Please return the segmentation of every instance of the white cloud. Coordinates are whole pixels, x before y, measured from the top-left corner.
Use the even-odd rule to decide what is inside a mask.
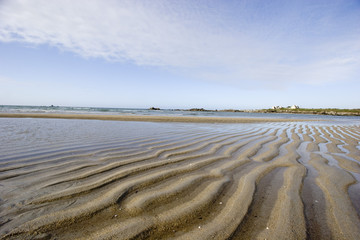
[[[234,82],[259,81],[269,85],[280,85],[289,82],[296,82],[320,84],[344,80],[344,76],[353,76],[360,65],[359,32],[345,32],[352,27],[348,26],[344,29],[337,23],[335,31],[342,31],[343,38],[337,37],[330,25],[338,19],[331,19],[334,14],[330,10],[317,14],[321,6],[317,6],[310,11],[306,8],[298,10],[299,5],[289,6],[282,11],[274,8],[268,22],[266,16],[270,9],[263,13],[261,9],[242,2],[235,10],[212,1],[197,4],[193,2],[155,1],[76,0],[35,0],[31,1],[21,0],[9,0],[0,2],[0,42],[23,42],[33,44],[48,44],[64,50],[74,52],[86,58],[97,57],[112,61],[129,62],[140,65],[166,67],[186,72],[206,80]],[[312,28],[311,25],[314,18],[318,24]],[[344,23],[354,19],[350,16]],[[311,37],[305,34],[315,34]]]

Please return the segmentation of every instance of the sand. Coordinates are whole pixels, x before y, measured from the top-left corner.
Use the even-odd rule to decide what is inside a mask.
[[[360,125],[301,122],[268,122],[241,123],[234,124],[178,123],[144,123],[74,120],[48,120],[24,119],[13,125],[13,119],[8,119],[2,130],[11,132],[19,123],[23,128],[20,134],[3,141],[3,152],[0,156],[1,218],[0,233],[1,239],[360,239],[360,147]],[[74,130],[63,135],[55,129],[67,127]],[[155,118],[164,121],[164,117],[139,117],[147,121]],[[38,125],[50,130],[39,133]],[[112,117],[106,116],[107,120],[119,120],[120,116]],[[105,119],[93,117],[87,114],[86,119]],[[90,129],[95,131],[90,134],[81,129]],[[71,114],[64,118],[72,118]]]
[[[181,122],[204,123],[243,123],[266,122],[291,122],[304,121],[304,119],[292,119],[270,118],[243,118],[221,117],[200,117],[196,116],[192,117],[184,116],[158,116],[124,115],[109,115],[87,114],[63,114],[41,113],[0,113],[0,118],[44,118],[67,119],[77,119],[100,120],[123,121],[131,121],[154,122]],[[313,120],[307,120],[310,121],[315,121]]]

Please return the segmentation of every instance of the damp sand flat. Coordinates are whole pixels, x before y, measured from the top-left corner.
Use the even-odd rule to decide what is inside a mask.
[[[250,118],[228,117],[222,117],[186,116],[163,116],[129,115],[112,115],[90,114],[69,114],[65,113],[61,114],[55,113],[0,113],[0,118],[42,118],[65,119],[76,119],[99,120],[124,121],[131,121],[154,122],[193,122],[200,123],[243,123],[266,122],[291,122],[304,121],[304,119],[293,119],[271,118]]]
[[[359,239],[360,233],[360,164],[360,124],[338,124],[310,122],[266,122],[229,124],[217,123],[143,122],[43,119],[0,118],[0,125],[0,222],[0,239],[212,239]]]

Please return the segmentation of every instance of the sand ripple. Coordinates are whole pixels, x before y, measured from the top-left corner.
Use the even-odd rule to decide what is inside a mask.
[[[133,134],[133,129],[125,131],[123,135],[101,136],[95,141],[84,141],[90,136],[74,137],[72,141],[62,142],[61,138],[50,144],[16,146],[7,148],[0,158],[1,216],[0,235],[2,239],[198,239],[359,239],[360,233],[360,127],[355,125],[335,125],[329,124],[280,122],[276,123],[238,124],[198,124],[156,123],[145,126],[155,129],[156,134],[143,133]]]

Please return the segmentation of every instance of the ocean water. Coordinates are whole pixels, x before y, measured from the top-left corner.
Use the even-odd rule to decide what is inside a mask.
[[[192,111],[168,109],[154,110],[135,108],[116,108],[94,107],[80,107],[58,106],[31,106],[9,105],[0,105],[0,113],[39,113],[78,114],[121,115],[128,115],[153,116],[157,115],[164,116],[197,116],[220,117],[224,117],[255,118],[274,118],[297,119],[305,119],[328,120],[344,122],[353,122],[358,123],[360,120],[360,116],[340,116],[318,115],[304,114],[264,113],[242,112],[232,112],[210,111],[209,112],[203,111]]]

